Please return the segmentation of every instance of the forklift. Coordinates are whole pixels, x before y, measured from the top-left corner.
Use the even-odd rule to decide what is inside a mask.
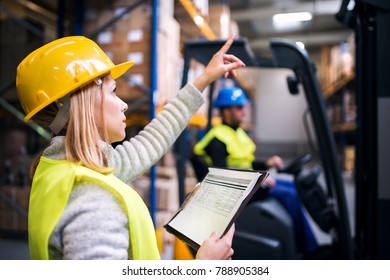
[[[386,120],[390,119],[390,80],[386,76],[386,66],[390,65],[390,40],[386,33],[390,27],[390,3],[378,0],[356,0],[352,3],[348,0],[343,0],[339,12],[335,15],[338,20],[354,31],[356,43],[356,90],[357,112],[355,178],[356,188],[356,212],[354,237],[351,232],[341,167],[338,160],[335,141],[328,118],[322,93],[316,74],[315,66],[307,52],[291,40],[276,38],[269,40],[273,56],[270,60],[253,56],[245,37],[236,39],[229,51],[241,59],[249,67],[262,67],[265,61],[273,67],[291,69],[296,77],[287,77],[288,84],[302,85],[315,131],[322,169],[316,166],[308,172],[302,172],[305,164],[310,161],[310,155],[305,155],[299,158],[284,170],[279,171],[292,174],[300,197],[309,214],[321,229],[331,234],[332,243],[319,253],[311,256],[316,259],[388,259],[390,255],[390,226],[386,218],[390,213],[390,197],[389,174],[385,168],[390,166],[390,135],[385,128]],[[277,202],[268,199],[248,205],[236,222],[236,231],[233,241],[234,259],[298,259],[302,257],[296,251],[291,233],[292,227],[288,216]],[[224,42],[219,40],[211,41],[187,41],[184,48],[184,65],[182,85],[186,85],[190,59],[194,59],[205,65]],[[185,130],[175,144],[179,185],[179,198],[181,204],[184,200],[184,169],[188,145]],[[209,95],[210,101],[208,128],[210,128],[212,108],[212,94]],[[324,171],[325,187],[318,180],[318,175]],[[209,90],[213,93],[213,84]]]

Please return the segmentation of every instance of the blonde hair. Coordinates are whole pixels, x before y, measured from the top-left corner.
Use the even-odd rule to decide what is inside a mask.
[[[101,85],[102,81],[98,83],[91,83],[81,89],[77,92],[71,95],[70,102],[70,114],[65,137],[65,149],[67,159],[71,162],[80,163],[87,167],[102,173],[110,173],[114,170],[108,166],[108,161],[100,140],[107,142],[108,136],[105,123],[104,122],[104,96]],[[103,114],[103,140],[100,135],[95,120],[94,114],[95,110],[100,110],[101,114]],[[102,100],[100,108],[95,108],[94,101],[97,95],[101,95]]]

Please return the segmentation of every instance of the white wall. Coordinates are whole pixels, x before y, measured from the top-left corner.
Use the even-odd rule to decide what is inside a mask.
[[[287,142],[296,142],[298,143],[307,142],[307,137],[304,129],[303,118],[303,114],[307,107],[305,96],[302,88],[300,88],[300,93],[297,95],[290,94],[287,85],[287,76],[294,73],[288,69],[282,69],[262,68],[257,71],[258,83],[256,87],[255,106],[254,115],[256,124],[255,135],[256,139],[261,143],[268,142],[282,143]]]

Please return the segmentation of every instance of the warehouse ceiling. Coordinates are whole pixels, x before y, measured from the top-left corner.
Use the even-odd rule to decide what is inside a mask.
[[[286,38],[303,43],[307,49],[315,49],[327,45],[334,45],[348,38],[352,31],[344,26],[336,20],[335,15],[339,10],[341,6],[342,0],[230,0],[229,3],[231,14],[231,19],[237,23],[240,35],[248,38],[252,49],[259,54],[266,52],[270,38]],[[295,13],[298,12],[310,12],[313,16],[312,20],[295,25],[291,24],[283,29],[278,29],[274,26],[272,18],[274,14],[281,13]],[[209,4],[221,2],[217,0],[211,0]]]

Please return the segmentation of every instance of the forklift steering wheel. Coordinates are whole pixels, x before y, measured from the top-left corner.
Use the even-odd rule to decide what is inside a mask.
[[[278,173],[286,173],[294,175],[297,175],[301,170],[304,164],[305,164],[311,160],[312,158],[311,154],[305,154],[305,155],[298,158],[288,165],[282,168],[278,169],[277,170]]]

